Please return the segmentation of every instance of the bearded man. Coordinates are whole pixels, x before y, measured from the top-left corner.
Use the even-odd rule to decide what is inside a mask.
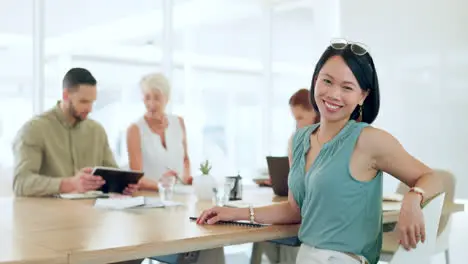
[[[64,75],[62,98],[53,108],[33,118],[24,124],[18,133],[13,143],[14,165],[14,175],[13,188],[15,196],[48,196],[63,193],[82,193],[99,189],[105,182],[101,177],[91,174],[94,166],[118,167],[109,146],[107,135],[103,127],[97,122],[88,118],[97,96],[96,80],[88,70],[81,68],[72,68]],[[124,192],[130,194],[137,190],[137,185],[129,185]]]

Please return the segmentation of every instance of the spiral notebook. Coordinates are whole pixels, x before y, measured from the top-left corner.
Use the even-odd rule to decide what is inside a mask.
[[[256,227],[261,227],[270,226],[267,224],[251,223],[247,221],[219,221],[215,224],[224,225],[230,225],[239,226]],[[190,220],[195,221],[199,218],[196,217],[190,217]]]

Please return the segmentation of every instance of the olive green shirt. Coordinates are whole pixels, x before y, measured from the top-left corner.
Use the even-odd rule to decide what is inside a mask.
[[[13,189],[16,196],[46,196],[60,193],[61,179],[73,176],[79,170],[85,167],[103,166],[118,167],[108,143],[107,135],[103,127],[95,121],[89,119],[79,122],[74,125],[67,121],[58,103],[54,108],[26,122],[18,133],[13,143],[14,165],[14,174]]]

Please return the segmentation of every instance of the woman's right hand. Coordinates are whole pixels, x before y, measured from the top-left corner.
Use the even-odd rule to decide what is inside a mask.
[[[166,177],[168,176],[172,176],[176,177],[178,175],[176,171],[172,170],[167,170],[162,176]]]
[[[206,210],[204,210],[198,218],[197,220],[197,224],[214,224],[218,222],[219,221],[226,221],[241,220],[243,215],[248,216],[249,214],[248,209],[242,208],[237,208],[217,207],[213,207],[213,208]]]

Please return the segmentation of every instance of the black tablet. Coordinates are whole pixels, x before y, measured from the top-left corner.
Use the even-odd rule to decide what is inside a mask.
[[[116,168],[106,167],[94,167],[92,174],[98,176],[102,177],[105,181],[105,183],[99,190],[105,193],[122,193],[126,187],[130,184],[136,184],[143,177],[144,173],[140,171],[125,170]]]

